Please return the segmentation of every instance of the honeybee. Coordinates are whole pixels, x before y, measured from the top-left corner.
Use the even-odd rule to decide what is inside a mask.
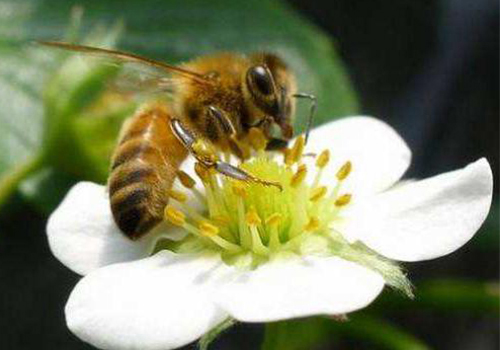
[[[134,240],[146,234],[163,219],[163,211],[169,200],[168,194],[184,160],[191,154],[201,164],[226,176],[243,181],[260,183],[264,185],[279,185],[256,177],[196,147],[201,141],[220,151],[226,152],[242,159],[248,156],[249,145],[248,134],[251,127],[259,128],[268,141],[267,150],[284,149],[293,135],[292,122],[295,110],[294,98],[308,98],[312,102],[307,127],[306,140],[317,102],[313,95],[297,93],[295,77],[283,60],[275,54],[263,52],[246,55],[225,53],[203,56],[183,64],[175,66],[125,52],[58,42],[39,42],[43,45],[67,50],[95,57],[100,60],[122,66],[121,72],[114,80],[117,86],[125,85],[143,92],[164,92],[171,98],[162,102],[147,103],[123,124],[115,151],[112,157],[108,187],[112,214],[117,225],[126,236]],[[277,125],[282,137],[273,137],[272,126]]]

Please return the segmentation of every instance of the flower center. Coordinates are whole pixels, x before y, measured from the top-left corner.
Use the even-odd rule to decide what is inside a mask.
[[[283,158],[264,153],[265,145],[258,133],[250,133],[257,155],[240,165],[241,169],[271,184],[279,184],[279,186],[266,186],[260,183],[244,182],[222,176],[198,163],[194,168],[205,189],[204,193],[196,189],[196,180],[183,172],[179,172],[179,180],[185,188],[189,189],[202,205],[203,209],[199,210],[187,204],[188,195],[181,191],[171,190],[169,194],[171,202],[165,209],[165,220],[184,229],[191,234],[178,243],[167,244],[163,247],[181,253],[194,253],[209,250],[218,252],[226,263],[237,267],[253,269],[277,256],[298,255],[318,255],[339,257],[360,264],[381,274],[389,285],[411,296],[412,287],[399,265],[379,255],[360,242],[349,243],[336,228],[345,219],[341,212],[351,203],[352,194],[343,191],[343,184],[350,174],[353,166],[349,160],[336,171],[330,188],[321,184],[325,168],[330,159],[329,151],[325,150],[318,155],[304,154],[304,137],[299,137],[292,147],[286,150]],[[315,163],[308,168],[304,161],[308,157],[314,157]]]
[[[165,219],[185,229],[209,248],[218,250],[225,254],[234,254],[249,253],[263,257],[268,257],[277,252],[289,251],[299,253],[304,240],[312,235],[321,235],[331,238],[331,227],[341,211],[351,202],[351,194],[342,192],[342,184],[351,172],[352,164],[348,161],[337,171],[335,185],[331,188],[321,185],[324,169],[329,161],[330,155],[328,149],[317,155],[304,155],[304,137],[299,137],[293,146],[284,152],[285,157],[274,157],[264,153],[261,146],[257,156],[239,166],[253,176],[282,185],[281,189],[256,183],[248,183],[221,176],[197,163],[195,170],[205,189],[205,195],[195,189],[195,181],[184,173],[180,173],[179,178],[184,186],[191,189],[204,205],[207,210],[200,212],[186,204],[187,194],[173,190],[168,194],[176,203],[169,204],[165,210]],[[314,169],[308,169],[303,161],[305,157],[316,157]],[[312,171],[312,176],[306,176]]]

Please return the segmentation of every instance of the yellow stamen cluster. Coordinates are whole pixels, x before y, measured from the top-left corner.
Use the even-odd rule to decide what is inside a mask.
[[[324,151],[315,157],[315,174],[313,183],[307,182],[308,167],[303,162],[303,155],[305,144],[303,137],[299,137],[290,149],[285,152],[285,160],[281,163],[264,153],[266,139],[260,130],[253,128],[249,135],[252,146],[260,155],[242,164],[241,168],[257,179],[280,184],[281,190],[273,186],[266,186],[256,182],[244,182],[222,176],[197,162],[195,171],[204,187],[204,194],[196,188],[197,182],[184,172],[179,172],[178,177],[183,187],[195,193],[206,206],[206,212],[200,212],[187,205],[188,194],[172,189],[166,194],[173,200],[165,209],[165,219],[173,224],[184,228],[207,246],[229,255],[250,253],[263,257],[285,250],[295,251],[299,249],[302,241],[313,234],[327,234],[333,221],[337,218],[342,209],[351,202],[351,194],[339,194],[343,183],[349,176],[353,165],[347,161],[335,174],[336,185],[332,189],[320,184],[321,176],[330,159],[330,151]],[[204,152],[204,145],[199,145],[200,152]]]

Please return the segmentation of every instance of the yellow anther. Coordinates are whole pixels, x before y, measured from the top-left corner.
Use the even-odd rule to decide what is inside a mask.
[[[292,148],[291,149],[291,156],[290,154],[292,164],[300,161],[302,157],[305,145],[305,139],[303,135],[300,135],[296,140]]]
[[[255,150],[260,151],[258,150],[263,150],[266,148],[267,144],[267,140],[264,134],[260,128],[252,127],[250,130],[248,135],[250,143]]]
[[[173,224],[179,226],[184,226],[186,222],[185,217],[185,215],[179,210],[170,205],[166,206],[166,207],[164,211],[164,215],[167,220]]]
[[[232,186],[232,190],[234,194],[242,198],[246,198],[248,194],[244,183],[237,181],[237,182],[235,181]]]
[[[189,175],[186,172],[179,170],[177,174],[179,179],[179,180],[183,186],[190,189],[194,187],[195,185],[195,180]]]
[[[350,203],[352,196],[351,194],[345,194],[337,198],[335,202],[335,206],[339,207],[344,206]]]
[[[231,218],[226,215],[217,215],[210,218],[215,223],[221,226],[225,226],[230,224],[231,222]]]
[[[274,213],[267,218],[265,222],[267,226],[278,226],[282,221],[282,215],[279,213]]]
[[[304,164],[300,166],[299,167],[294,175],[293,175],[290,183],[292,187],[295,187],[301,184],[305,178],[307,174],[307,168]]]
[[[322,186],[314,189],[311,193],[311,195],[309,199],[314,202],[319,200],[323,198],[326,195],[327,191],[327,187],[323,186]]]
[[[168,191],[168,193],[169,197],[179,202],[186,202],[187,198],[187,196],[185,193],[172,189]]]
[[[293,164],[292,159],[292,154],[291,149],[287,148],[282,151],[283,152],[284,160],[285,165],[290,166]]]
[[[320,226],[320,222],[318,218],[314,216],[312,216],[311,218],[310,216],[309,222],[305,225],[304,230],[310,232],[316,231]]]
[[[336,175],[336,176],[339,181],[341,181],[348,177],[352,169],[352,163],[349,161],[347,161],[338,171]]]
[[[201,234],[209,237],[218,235],[219,231],[219,228],[216,226],[207,221],[206,221],[199,223],[199,229]]]
[[[210,178],[210,171],[207,167],[202,164],[198,162],[196,163],[195,164],[195,171],[199,178],[204,182],[209,182]]]
[[[255,226],[260,224],[261,222],[261,220],[256,211],[253,207],[247,212],[246,217],[246,221],[248,225],[253,225]]]
[[[330,151],[327,149],[321,152],[321,153],[316,160],[316,166],[319,168],[324,168],[328,163],[330,159]]]

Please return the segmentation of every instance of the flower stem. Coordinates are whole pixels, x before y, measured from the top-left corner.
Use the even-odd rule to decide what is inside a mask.
[[[358,314],[350,317],[348,321],[344,322],[337,322],[333,323],[332,331],[341,335],[345,335],[364,340],[374,345],[378,345],[382,348],[398,350],[430,350],[427,345],[410,333],[380,318],[372,316]]]
[[[13,193],[18,187],[19,183],[37,170],[39,170],[43,164],[43,157],[39,154],[38,154],[27,159],[23,162],[5,172],[0,178],[0,211],[2,208]]]
[[[210,344],[223,332],[230,328],[236,324],[236,320],[232,318],[228,318],[219,324],[214,328],[203,336],[200,340],[198,344],[199,348],[199,350],[208,350]]]

